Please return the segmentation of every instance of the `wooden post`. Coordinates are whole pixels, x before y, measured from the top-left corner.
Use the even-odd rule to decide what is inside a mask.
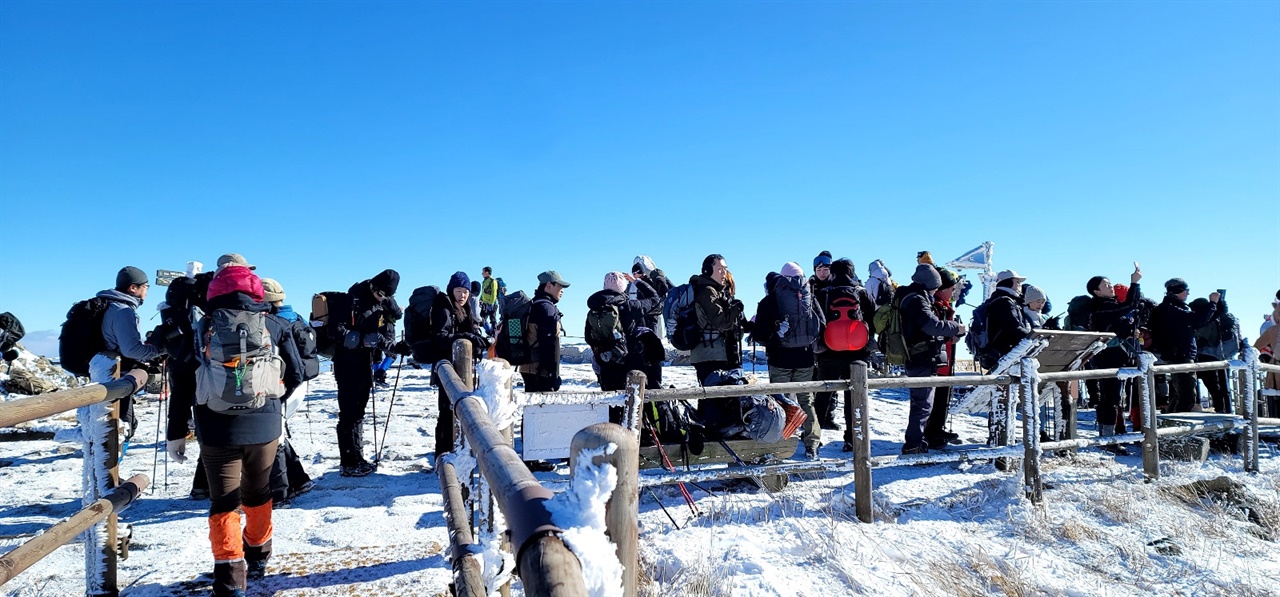
[[[1139,386],[1142,409],[1143,433],[1142,451],[1144,474],[1149,481],[1159,478],[1159,464],[1158,437],[1156,427],[1156,403],[1155,388],[1156,380],[1154,371],[1148,370],[1143,378],[1143,383]]]
[[[1061,419],[1065,424],[1065,437],[1055,438],[1059,440],[1068,439],[1073,440],[1078,437],[1078,397],[1070,392],[1071,383],[1079,384],[1081,382],[1058,382],[1058,386],[1061,393],[1061,404],[1062,410]],[[1076,454],[1076,449],[1071,449],[1072,454]]]
[[[461,494],[461,488],[453,465],[438,457],[437,466],[445,508],[446,521],[450,539],[454,590],[453,594],[457,597],[485,597],[486,593],[481,566],[477,559],[469,556],[475,543],[475,539],[468,524],[468,515]]]
[[[580,562],[557,536],[551,535],[542,535],[530,541],[519,557],[518,565],[525,595],[532,597],[581,597],[587,595]]]
[[[1020,388],[1023,423],[1024,460],[1023,465],[1025,495],[1035,505],[1043,502],[1043,487],[1040,466],[1039,419],[1038,389],[1033,374],[1035,361],[1031,358],[1022,358],[1020,371],[1021,381]]]
[[[993,400],[993,407],[989,417],[991,428],[989,432],[989,445],[1004,447],[1011,444],[1014,432],[1013,428],[1016,423],[1016,416],[1013,407],[1015,400],[1014,395],[1019,392],[1020,386],[1015,384],[998,389]],[[1014,458],[1000,457],[995,459],[996,470],[1007,471],[1016,465]]]
[[[872,523],[873,508],[872,493],[873,488],[870,458],[870,435],[867,364],[861,360],[852,363],[850,376],[849,402],[852,406],[854,422],[852,428],[855,483],[855,507],[858,518],[862,523]]]
[[[570,474],[576,474],[579,460],[584,450],[595,450],[611,445],[617,446],[612,454],[604,454],[593,459],[594,464],[610,464],[617,470],[617,484],[606,506],[606,520],[607,534],[616,546],[616,554],[623,568],[623,597],[636,597],[638,572],[637,565],[638,557],[639,445],[635,435],[629,430],[618,425],[606,423],[597,423],[583,429],[574,436],[571,445]]]
[[[106,517],[106,539],[101,548],[103,566],[99,576],[101,591],[94,593],[92,597],[114,597],[118,595],[118,568],[117,555],[119,547],[118,528],[118,515],[113,511]],[[119,478],[120,440],[119,436],[121,403],[116,401],[109,406],[109,426],[103,447],[103,452],[106,456],[105,471],[105,487],[109,490],[114,490],[120,485]]]
[[[1262,391],[1265,384],[1265,374],[1259,369],[1257,358],[1251,360],[1246,372],[1245,382],[1246,386],[1245,396],[1246,400],[1245,414],[1246,418],[1244,461],[1244,471],[1257,474],[1259,468],[1259,408],[1265,408],[1260,406],[1265,400]]]
[[[0,404],[0,427],[11,427],[21,423],[51,416],[78,408],[108,401],[118,400],[131,394],[147,384],[148,376],[144,370],[133,370],[119,379],[110,381],[104,384],[93,384],[34,396],[15,399]]]
[[[453,369],[461,383],[461,391],[468,393],[474,391],[475,385],[474,363],[471,350],[470,340],[460,339],[453,342],[451,360]],[[480,522],[479,518],[491,512],[491,504],[480,504],[483,497],[479,478],[473,469],[471,477],[465,481],[470,486],[466,499],[466,509],[468,513],[469,525],[473,533],[478,531]],[[455,415],[453,429],[453,435],[450,439],[449,445],[456,445],[457,439],[461,437],[461,430],[460,423]],[[445,391],[442,384],[439,391]],[[481,509],[486,510],[482,514]]]
[[[642,434],[645,403],[645,391],[647,383],[647,375],[641,371],[633,370],[628,373],[626,384],[628,395],[624,415],[623,426],[632,432],[637,442],[639,442]]]

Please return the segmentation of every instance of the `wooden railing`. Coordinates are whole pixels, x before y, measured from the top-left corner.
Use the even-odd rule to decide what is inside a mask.
[[[85,493],[83,501],[87,506],[71,517],[0,557],[0,586],[81,533],[86,536],[86,594],[92,597],[113,597],[119,594],[117,583],[117,554],[124,548],[117,537],[117,514],[133,502],[150,481],[145,475],[137,475],[120,484],[118,470],[119,448],[119,410],[117,401],[130,395],[147,383],[147,373],[141,370],[134,370],[117,380],[101,384],[94,384],[0,403],[0,427],[7,427],[81,408],[79,416],[82,433],[94,435],[84,441]],[[93,559],[93,552],[101,556],[96,565],[88,565]]]

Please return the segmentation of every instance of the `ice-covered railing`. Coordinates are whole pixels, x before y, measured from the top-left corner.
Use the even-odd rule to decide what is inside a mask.
[[[633,431],[614,424],[600,423],[581,430],[573,439],[570,490],[558,497],[538,482],[514,450],[509,432],[518,410],[510,398],[513,369],[502,360],[482,361],[478,385],[469,341],[455,341],[453,362],[441,361],[435,366],[440,387],[452,405],[459,430],[454,453],[440,457],[438,464],[451,542],[455,595],[472,597],[498,595],[516,567],[525,595],[601,595],[636,596],[638,438]],[[462,487],[476,469],[480,474],[464,502]]]
[[[86,595],[118,595],[116,560],[121,547],[116,530],[116,515],[134,501],[150,481],[145,475],[136,475],[123,483],[119,482],[118,464],[119,452],[119,414],[110,404],[130,395],[146,385],[148,376],[143,370],[133,370],[119,379],[103,384],[93,384],[0,403],[0,427],[7,427],[76,409],[82,443],[84,470],[84,491],[81,511],[0,557],[0,586],[78,535],[83,535],[86,543],[85,558]]]

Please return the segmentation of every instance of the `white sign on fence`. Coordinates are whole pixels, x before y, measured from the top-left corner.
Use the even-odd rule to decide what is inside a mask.
[[[528,460],[567,459],[570,455],[570,446],[573,436],[582,429],[595,423],[609,422],[609,406],[605,404],[546,404],[544,405],[526,405],[523,409],[523,425],[522,429],[523,449],[523,459]]]

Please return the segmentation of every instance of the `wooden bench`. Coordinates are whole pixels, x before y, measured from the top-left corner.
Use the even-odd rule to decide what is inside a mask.
[[[750,440],[728,440],[724,442],[738,457],[741,461],[749,465],[780,461],[791,457],[795,452],[799,442],[798,438],[792,437],[773,444],[764,444]],[[682,444],[664,444],[662,449],[676,470],[682,470],[686,465],[690,466],[714,464],[728,464],[735,467],[737,461],[717,440],[706,441],[700,454],[685,453]],[[640,469],[666,468],[658,446],[650,445],[640,447]],[[784,474],[766,476],[759,479],[764,488],[770,491],[779,491],[787,486],[788,476]]]

